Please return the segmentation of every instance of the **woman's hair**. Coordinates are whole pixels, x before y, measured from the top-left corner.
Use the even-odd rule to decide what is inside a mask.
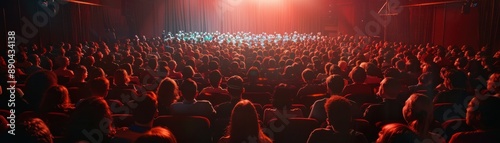
[[[112,126],[112,121],[111,112],[107,103],[102,97],[92,96],[81,101],[76,107],[70,118],[68,125],[67,134],[66,136],[68,140],[72,142],[84,140],[92,142],[108,142],[111,137],[115,134],[115,130]],[[96,136],[89,136],[90,133],[96,133],[103,134],[102,139],[98,138],[92,138]]]
[[[113,80],[115,85],[119,85],[126,84],[129,82],[130,82],[130,78],[129,75],[125,69],[119,69],[115,71],[113,78],[115,80]]]
[[[433,120],[433,107],[432,100],[428,97],[426,95],[420,94],[412,94],[406,101],[405,105],[403,108],[403,115],[409,126],[414,130],[421,136],[428,134],[429,128],[430,125]]]
[[[40,71],[32,74],[27,78],[25,85],[26,89],[27,89],[24,98],[29,104],[33,105],[33,107],[39,107],[42,98],[44,93],[51,87],[57,85],[57,78],[56,74],[50,71]]]
[[[155,127],[150,130],[137,138],[138,139],[134,142],[137,143],[177,143],[175,136],[167,129],[162,127]]]
[[[163,108],[164,107],[169,107],[170,105],[171,104],[175,102],[179,99],[179,89],[177,84],[173,79],[166,77],[161,81],[159,86],[158,87],[156,92],[158,101],[158,107],[160,111],[161,113]]]
[[[292,101],[291,102],[292,98],[293,92],[290,91],[293,91],[287,84],[281,83],[275,87],[274,94],[272,100],[272,102],[273,106],[279,110],[283,110],[285,108],[287,109],[291,107]]]
[[[247,73],[247,77],[249,82],[256,82],[259,80],[260,74],[259,76],[260,72],[259,69],[257,67],[253,66],[251,67],[250,67]]]
[[[52,143],[53,141],[53,137],[49,129],[46,125],[41,119],[37,118],[31,118],[25,120],[20,123],[15,137],[17,142],[24,142],[29,143],[27,142],[46,143]]]
[[[414,143],[418,138],[417,134],[410,128],[407,126],[402,124],[396,123],[392,123],[386,125],[382,127],[381,131],[379,132],[379,136],[377,140],[376,139],[376,143]]]
[[[73,105],[70,100],[68,91],[66,87],[61,85],[57,85],[49,88],[45,94],[42,98],[38,111],[41,113],[54,112],[67,112],[68,110],[73,108]]]
[[[256,138],[259,140],[261,139],[270,140],[262,131],[260,127],[258,116],[255,108],[252,103],[248,100],[242,100],[236,104],[232,111],[230,122],[228,128],[228,134],[230,139],[229,143],[239,143],[243,142],[248,141],[249,138]]]
[[[466,115],[466,123],[470,126],[471,126],[477,129],[486,130],[496,130],[500,129],[500,123],[498,122],[500,119],[500,110],[498,110],[500,107],[500,97],[493,96],[489,96],[485,98],[479,98],[475,97],[469,102]]]
[[[98,68],[93,69],[91,70],[89,75],[88,78],[90,80],[101,77],[106,77],[106,75],[103,69],[98,67]]]

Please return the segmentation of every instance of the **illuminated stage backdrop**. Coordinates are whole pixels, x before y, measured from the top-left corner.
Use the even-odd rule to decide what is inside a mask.
[[[244,31],[260,33],[265,32],[271,33],[274,32],[291,32],[295,31],[302,32],[320,32],[323,28],[327,11],[322,4],[326,0],[167,0],[165,3],[165,29],[168,31],[176,31],[180,30],[189,31],[201,31],[212,32],[216,31],[225,32],[233,32]]]

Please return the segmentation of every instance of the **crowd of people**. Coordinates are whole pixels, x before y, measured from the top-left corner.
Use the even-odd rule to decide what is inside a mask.
[[[425,44],[417,45],[402,43],[378,41],[370,37],[340,36],[324,36],[320,34],[303,34],[295,33],[275,34],[184,32],[152,38],[140,37],[103,42],[63,43],[43,45],[21,45],[15,55],[16,86],[15,99],[16,135],[10,136],[7,118],[12,108],[4,104],[0,105],[1,117],[1,142],[37,142],[44,143],[61,142],[164,143],[189,142],[192,138],[180,129],[169,125],[181,124],[190,129],[195,127],[180,123],[188,120],[182,120],[162,126],[158,118],[194,117],[206,119],[211,132],[202,133],[211,137],[206,142],[234,143],[247,142],[269,143],[306,135],[304,139],[295,142],[319,143],[326,142],[361,143],[373,142],[382,143],[418,143],[423,142],[448,143],[500,143],[500,51],[492,47],[448,46]],[[282,121],[284,130],[296,125],[290,121],[304,120],[318,123],[311,131],[293,128],[305,133],[278,136],[281,130],[275,127],[276,121]],[[6,103],[10,99],[9,84],[2,81],[0,103]],[[6,57],[0,57],[1,81],[10,80],[7,71]]]

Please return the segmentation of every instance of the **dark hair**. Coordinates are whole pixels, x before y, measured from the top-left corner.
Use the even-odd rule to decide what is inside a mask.
[[[229,78],[227,82],[227,89],[230,95],[234,97],[235,96],[241,96],[241,95],[244,90],[243,80],[240,76],[236,75],[234,75]]]
[[[48,127],[47,126],[41,119],[37,118],[32,118],[24,120],[20,124],[20,128],[19,126],[15,137],[17,142],[34,143],[52,143],[53,141],[53,137]]]
[[[345,86],[345,83],[343,77],[339,75],[335,74],[334,75],[330,75],[326,80],[327,87],[330,93],[330,94],[337,95],[341,94]]]
[[[171,133],[168,129],[161,127],[155,127],[150,130],[137,138],[137,140],[133,143],[177,143],[176,139],[173,133]]]
[[[468,78],[467,80],[467,76],[464,72],[457,70],[451,70],[447,73],[449,74],[446,74],[445,79],[451,88],[453,88],[466,89],[468,84],[467,85]]]
[[[355,82],[360,83],[364,83],[365,79],[366,81],[366,76],[367,76],[365,71],[366,70],[360,67],[356,67],[354,68],[353,68],[349,75],[350,78]]]
[[[105,96],[103,97],[104,99],[107,95],[109,88],[110,85],[109,80],[103,77],[101,77],[93,79],[87,83],[88,86],[92,95],[96,95]]]
[[[181,84],[179,88],[182,94],[182,97],[186,100],[194,100],[197,95],[197,85],[195,81],[191,79],[185,79]]]
[[[351,127],[350,126],[352,118],[352,114],[351,110],[352,110],[351,104],[349,100],[341,96],[331,96],[326,102],[324,106],[327,114],[329,125],[330,125],[338,132],[345,132],[349,131]]]
[[[495,96],[489,96],[483,99],[475,97],[470,101],[467,110],[467,114],[466,118],[467,124],[478,129],[487,130],[495,130],[500,129],[500,123],[498,122],[500,119],[500,113],[498,109],[500,109],[500,98]]]
[[[156,56],[155,56],[153,57],[152,57],[149,59],[147,64],[148,66],[149,67],[154,70],[157,68],[158,64],[158,60]]]
[[[208,75],[209,81],[211,86],[215,88],[219,87],[222,79],[222,75],[219,70],[214,70]]]
[[[258,68],[254,66],[250,67],[247,73],[247,78],[249,82],[256,82],[258,81],[260,76],[259,77],[260,72]]]
[[[81,101],[76,107],[70,118],[68,125],[68,131],[66,136],[69,142],[72,142],[84,140],[92,142],[108,142],[109,140],[115,132],[114,128],[112,126],[112,121],[111,112],[108,105],[106,101],[101,97],[92,96]],[[95,140],[94,136],[87,136],[91,132],[96,132],[103,134],[103,140]]]
[[[44,95],[42,99],[39,107],[38,110],[40,113],[57,112],[66,112],[74,107],[70,100],[69,93],[66,87],[61,85],[57,85],[55,86],[50,87]]]
[[[179,97],[179,89],[177,84],[173,79],[166,77],[160,83],[156,91],[158,103],[158,106],[161,113],[162,108],[169,107],[171,106],[169,105],[177,101]]]
[[[279,110],[288,109],[290,108],[292,103],[292,99],[293,91],[289,85],[283,83],[279,83],[275,88],[274,93],[272,98],[272,102],[273,106]]]
[[[194,69],[190,66],[185,66],[182,70],[181,72],[183,76],[184,79],[192,78],[193,77],[195,73]]]
[[[433,120],[433,107],[432,100],[428,97],[426,95],[415,93],[417,94],[413,94],[408,98],[402,111],[405,119],[410,127],[417,132],[418,135],[423,136],[427,135],[430,127],[430,125]]]
[[[259,118],[256,109],[252,103],[248,100],[242,100],[237,103],[234,107],[232,111],[230,121],[227,132],[230,138],[230,143],[239,143],[243,142],[248,141],[249,137],[256,138],[258,140],[263,139],[271,141],[262,131],[259,124]]]
[[[53,72],[49,71],[40,71],[32,74],[28,77],[25,84],[25,88],[30,90],[26,90],[25,96],[23,98],[30,104],[34,107],[39,107],[42,98],[44,93],[51,87],[57,85],[57,77]]]
[[[142,124],[146,124],[151,122],[156,114],[157,112],[157,100],[156,95],[154,92],[150,91],[145,94],[140,96],[146,96],[140,100],[134,100],[133,102],[137,104],[136,108],[133,108],[132,114],[135,122]]]
[[[313,71],[310,69],[309,68],[305,69],[302,73],[302,78],[304,82],[310,82],[315,79],[315,75]]]
[[[410,128],[406,125],[405,125],[398,123],[392,123],[383,126],[379,134],[380,135],[376,141],[376,143],[413,143],[417,140],[419,139],[416,133]]]

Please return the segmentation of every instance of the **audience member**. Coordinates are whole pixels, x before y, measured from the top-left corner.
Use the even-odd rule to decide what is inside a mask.
[[[352,107],[351,102],[347,99],[343,97],[339,96],[331,96],[326,102],[324,107],[326,111],[327,115],[327,121],[328,125],[326,128],[322,128],[316,129],[312,131],[307,142],[310,143],[329,143],[333,142],[354,143],[366,143],[368,142],[366,138],[362,133],[355,131],[351,129],[352,115]]]
[[[219,141],[219,143],[232,143],[251,142],[270,143],[273,141],[265,135],[260,127],[257,111],[253,105],[249,100],[242,100],[236,104],[231,114],[230,123],[228,127],[227,136],[222,137]]]

